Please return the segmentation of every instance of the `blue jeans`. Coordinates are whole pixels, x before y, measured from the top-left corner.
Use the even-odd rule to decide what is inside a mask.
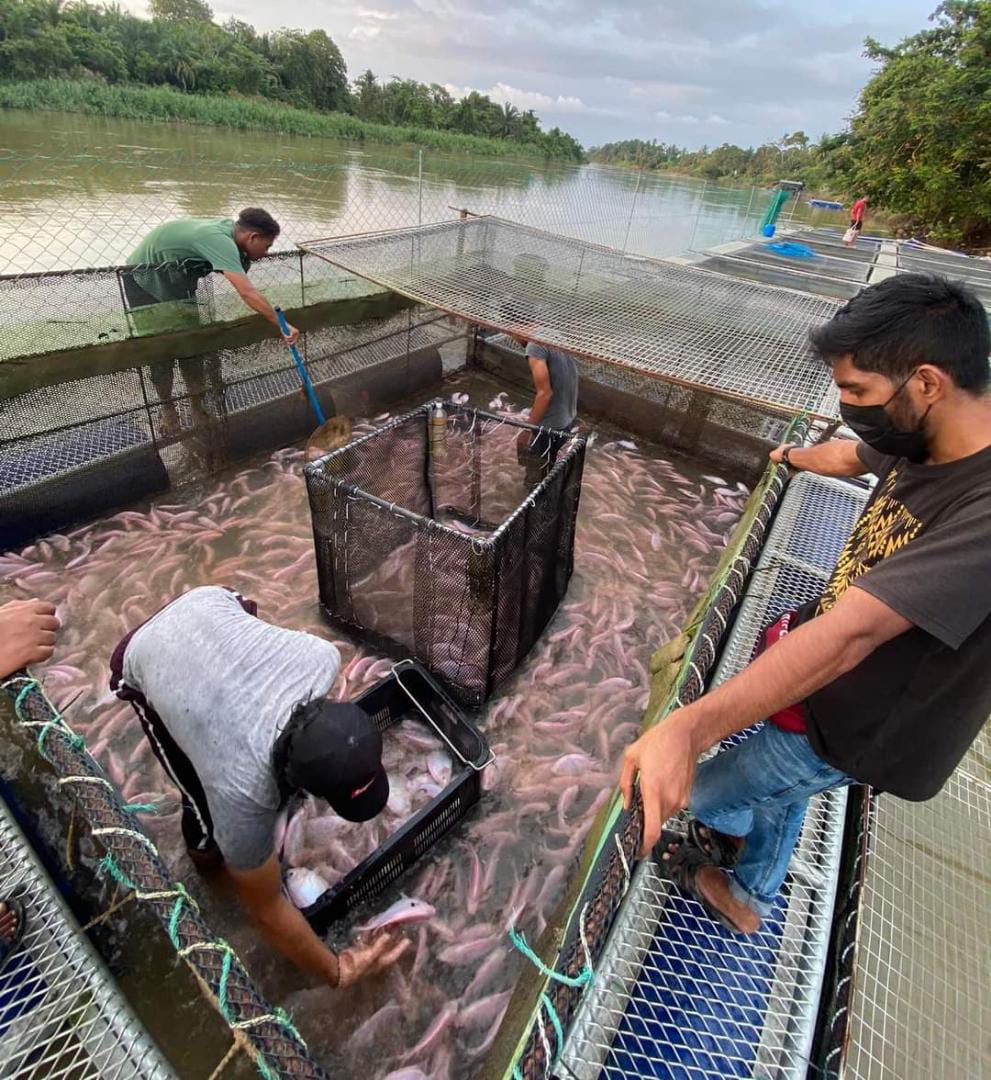
[[[767,722],[761,729],[738,745],[721,752],[699,765],[689,805],[690,812],[705,826],[733,836],[747,838],[738,861],[729,875],[732,894],[761,916],[768,915],[786,874],[811,795],[855,781],[817,756],[805,735],[786,732]]]

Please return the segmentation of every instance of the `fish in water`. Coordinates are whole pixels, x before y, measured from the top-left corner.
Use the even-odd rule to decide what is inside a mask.
[[[313,989],[295,1020],[320,1057],[337,1069],[350,1037],[383,1051],[370,1077],[394,1068],[393,1080],[464,1080],[479,1073],[471,1055],[488,1052],[521,963],[506,947],[503,926],[512,913],[529,936],[549,918],[573,876],[591,820],[614,789],[614,767],[626,744],[636,736],[650,681],[650,651],[679,632],[739,516],[747,491],[667,460],[647,442],[634,451],[617,444],[622,434],[603,432],[587,453],[575,546],[575,576],[553,622],[481,719],[498,760],[481,778],[493,795],[423,856],[400,885],[421,902],[421,922],[407,918],[417,944],[415,962],[393,969],[407,996],[375,999],[379,1014],[366,1020],[371,1001],[358,995],[340,1001],[329,988]],[[173,809],[146,822],[157,843],[182,858],[176,794],[152,755],[146,753],[133,711],[104,692],[106,659],[121,635],[181,592],[198,585],[224,583],[255,601],[264,620],[332,640],[341,653],[342,669],[331,693],[335,699],[352,700],[388,674],[392,662],[325,624],[319,614],[312,523],[301,473],[307,453],[300,446],[272,453],[217,477],[215,484],[172,491],[147,509],[128,509],[0,557],[0,601],[33,595],[38,573],[63,620],[54,662],[53,701],[63,705],[82,689],[72,720],[97,758],[126,780],[132,802],[160,802]],[[286,845],[313,876],[292,872],[291,883],[305,889],[304,907],[377,848],[441,789],[432,772],[452,760],[434,731],[406,720],[383,734],[383,759],[397,801],[369,823],[348,823],[321,800],[308,799]],[[416,553],[412,547],[384,557],[376,608],[387,612],[412,579]],[[337,428],[338,439],[354,439],[390,417]],[[495,387],[459,383],[477,404],[495,397]],[[515,430],[505,425],[506,459],[515,470]],[[502,472],[483,477],[483,501],[491,500]],[[508,395],[499,393],[491,407],[515,417]],[[452,639],[458,615],[445,611]],[[385,910],[371,922],[382,926],[391,915]],[[328,1032],[328,1009],[341,1021]],[[456,1019],[443,1006],[456,1002]]]
[[[317,872],[308,868],[301,867],[290,869],[285,876],[286,885],[290,898],[295,906],[300,909],[308,908],[318,900],[329,888],[328,882]]]
[[[436,909],[430,904],[419,899],[403,896],[384,911],[357,929],[356,933],[363,934],[371,933],[384,929],[409,923],[422,922],[433,918],[436,914]]]
[[[328,420],[317,428],[309,437],[306,447],[306,460],[312,461],[334,450],[341,448],[351,441],[353,427],[352,420],[345,416],[335,416]]]

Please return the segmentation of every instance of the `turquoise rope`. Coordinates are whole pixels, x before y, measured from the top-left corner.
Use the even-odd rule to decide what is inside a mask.
[[[124,811],[130,813],[147,813],[158,814],[158,808],[155,804],[147,803],[136,803],[132,804],[127,804],[123,806]]]
[[[108,852],[101,861],[98,868],[98,872],[102,875],[108,874],[119,884],[130,890],[136,890],[137,886],[120,868],[117,864],[112,854]]]
[[[533,951],[526,941],[525,936],[517,932],[514,927],[510,927],[508,933],[512,944],[528,959],[533,963],[544,976],[570,987],[577,988],[587,985],[593,978],[593,971],[587,964],[576,978],[560,974],[547,966]]]

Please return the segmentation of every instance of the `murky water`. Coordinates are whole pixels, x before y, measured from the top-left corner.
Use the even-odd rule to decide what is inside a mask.
[[[423,182],[419,183],[420,156],[416,148],[359,146],[331,140],[204,127],[147,123],[64,114],[5,111],[0,122],[0,273],[123,263],[150,226],[175,217],[231,215],[245,205],[266,205],[284,225],[278,247],[292,247],[296,241],[452,219],[452,207],[463,207],[644,254],[663,255],[754,235],[771,195],[768,189],[738,188],[595,166],[565,166],[422,151]],[[795,207],[800,218],[832,220],[800,203]]]
[[[558,614],[519,671],[478,718],[497,756],[483,801],[400,882],[401,889],[436,906],[437,917],[409,931],[415,945],[390,975],[343,995],[311,984],[258,940],[228,894],[211,893],[193,872],[182,850],[175,793],[156,763],[131,712],[107,692],[107,658],[120,636],[175,595],[198,584],[224,583],[257,600],[262,618],[337,641],[345,662],[337,693],[351,698],[382,674],[366,649],[330,630],[319,614],[301,451],[292,448],[263,456],[238,469],[30,546],[17,557],[0,557],[0,599],[41,594],[57,602],[64,627],[45,682],[56,703],[80,695],[69,718],[130,799],[159,803],[160,813],[144,820],[178,875],[191,882],[216,930],[232,941],[269,997],[289,1007],[318,1058],[349,1076],[357,1054],[374,1046],[376,1078],[409,1064],[436,1078],[470,1076],[491,1043],[523,960],[507,945],[503,923],[509,910],[520,910],[519,924],[532,938],[539,934],[567,886],[595,811],[613,787],[618,756],[637,731],[648,690],[650,652],[676,631],[711,573],[746,496],[744,488],[612,431],[597,429],[587,457],[576,545],[575,575]],[[444,390],[469,392],[472,403],[487,407],[501,387],[474,372],[450,379]],[[510,410],[526,404],[515,390],[498,402]],[[382,909],[399,894],[396,888],[374,906]]]

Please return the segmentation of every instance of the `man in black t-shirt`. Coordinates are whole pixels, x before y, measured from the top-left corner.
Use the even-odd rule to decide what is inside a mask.
[[[744,671],[685,708],[677,709],[627,749],[621,782],[628,807],[637,773],[644,802],[644,852],[653,849],[662,873],[701,901],[713,917],[737,932],[754,932],[769,912],[783,881],[811,794],[857,780],[909,800],[928,800],[940,790],[991,714],[991,399],[988,393],[990,337],[984,307],[966,287],[930,275],[904,274],[863,290],[810,337],[815,351],[831,368],[841,396],[841,415],[862,441],[836,440],[810,447],[778,447],[770,457],[793,468],[841,478],[873,471],[879,482],[819,600],[768,629],[761,654]],[[753,736],[697,766],[700,753],[765,718],[770,720]],[[687,805],[692,812],[687,838],[661,829],[667,818]]]

